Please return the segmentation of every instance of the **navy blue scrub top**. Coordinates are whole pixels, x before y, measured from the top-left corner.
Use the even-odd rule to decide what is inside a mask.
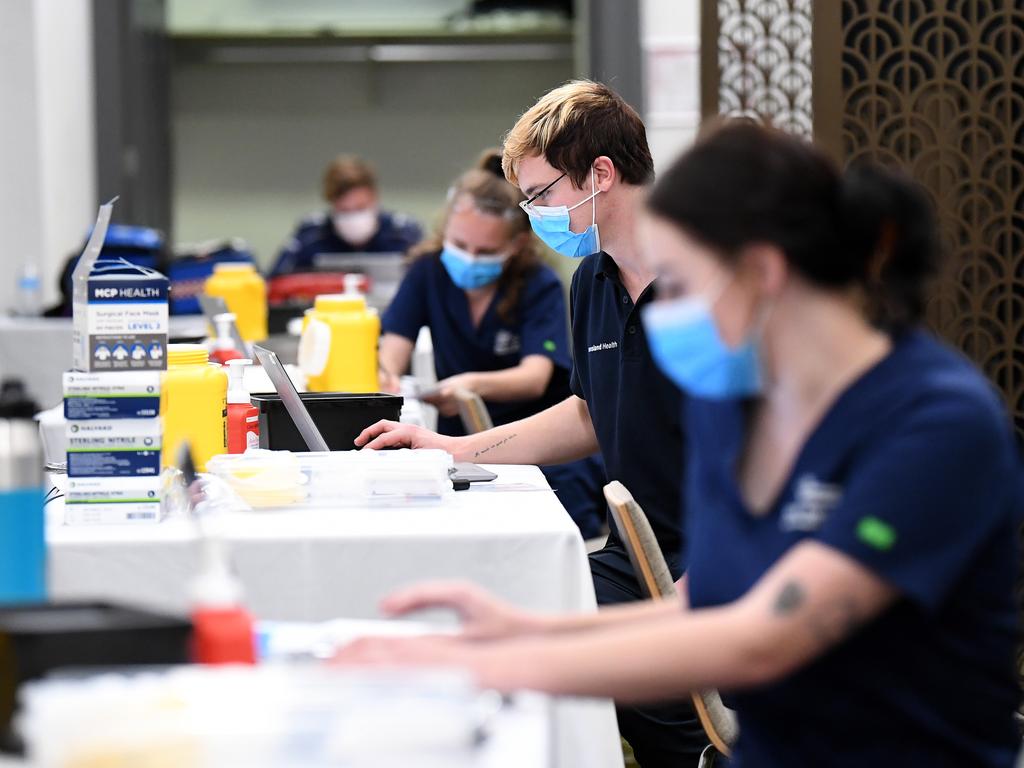
[[[426,326],[431,329],[436,374],[439,380],[467,372],[496,371],[515,367],[528,355],[542,355],[552,360],[555,369],[544,396],[527,401],[486,402],[494,425],[502,425],[537,413],[569,396],[567,382],[570,365],[564,294],[560,280],[550,268],[540,264],[528,275],[518,302],[515,323],[503,322],[496,310],[504,294],[500,287],[477,328],[473,325],[465,292],[453,283],[436,253],[419,258],[411,265],[382,320],[382,332],[398,334],[414,343],[421,327]],[[464,434],[461,422],[457,417],[438,419],[438,432],[455,436]]]
[[[418,223],[403,214],[381,211],[378,215],[378,231],[366,244],[355,246],[342,239],[336,232],[329,212],[318,212],[307,217],[301,221],[296,231],[280,252],[270,275],[275,276],[313,270],[315,257],[319,254],[368,253],[404,253],[421,239],[422,233]]]
[[[690,401],[687,410],[688,438],[692,447],[687,473],[688,590],[693,607],[721,605],[741,598],[794,544],[806,539],[822,542],[857,561],[899,591],[898,603],[820,658],[780,682],[730,695],[728,702],[738,710],[741,735],[729,766],[927,766],[1012,767],[1020,741],[1011,717],[1020,698],[1013,671],[1017,622],[1013,598],[1022,498],[1021,465],[1003,406],[986,381],[967,361],[920,330],[898,337],[890,354],[846,390],[811,434],[774,506],[757,517],[743,503],[734,474],[746,430],[745,404]]]
[[[653,299],[654,285],[648,286],[635,306],[621,282],[617,265],[609,255],[602,252],[584,258],[574,275],[570,293],[574,366],[570,385],[573,393],[586,401],[610,480],[618,480],[629,490],[646,514],[675,579],[684,571],[680,523],[683,450],[681,393],[660,371],[650,355],[639,311]],[[613,548],[623,547],[613,524],[608,544]]]

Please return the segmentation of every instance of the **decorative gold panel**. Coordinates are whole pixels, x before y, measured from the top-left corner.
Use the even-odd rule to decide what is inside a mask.
[[[1001,391],[1024,439],[1024,0],[702,0],[702,114],[750,115],[802,136],[812,135],[842,163],[867,158],[904,167],[932,193],[948,250],[948,271],[936,285],[927,316],[933,328],[977,362]]]
[[[949,252],[949,271],[937,285],[929,307],[929,323],[976,361],[1003,392],[1020,434],[1024,435],[1024,4],[1017,0],[842,0],[842,91],[841,146],[846,162],[867,158],[903,167],[932,192]]]
[[[812,0],[718,0],[718,113],[758,118],[796,135],[811,137],[813,130],[812,101]]]

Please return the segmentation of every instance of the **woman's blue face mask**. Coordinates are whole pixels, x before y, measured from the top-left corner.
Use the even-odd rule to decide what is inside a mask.
[[[696,397],[719,400],[744,398],[759,395],[763,388],[763,372],[760,349],[760,332],[752,332],[737,349],[730,348],[721,337],[711,309],[728,285],[723,284],[712,293],[651,304],[643,312],[643,321],[647,339],[652,355],[662,372],[681,389]]]
[[[596,220],[596,198],[600,191],[596,189],[593,167],[591,173],[592,195],[572,206],[538,206],[531,203],[523,205],[523,209],[528,213],[532,229],[542,241],[555,251],[563,255],[576,258],[584,257],[600,251],[600,235]],[[589,201],[593,201],[592,223],[583,233],[575,233],[570,230],[570,212]]]
[[[455,285],[464,290],[471,290],[481,288],[496,281],[500,276],[508,256],[507,254],[476,256],[446,241],[441,254],[441,261]]]

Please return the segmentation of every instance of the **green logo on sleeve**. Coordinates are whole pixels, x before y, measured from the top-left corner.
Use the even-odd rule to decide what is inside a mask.
[[[543,344],[544,349],[549,352],[554,352],[556,349],[556,345],[554,341],[550,340],[546,340]]]
[[[891,549],[897,538],[896,532],[890,524],[874,516],[868,516],[861,519],[858,524],[856,530],[857,537],[866,544],[876,549],[885,551]]]

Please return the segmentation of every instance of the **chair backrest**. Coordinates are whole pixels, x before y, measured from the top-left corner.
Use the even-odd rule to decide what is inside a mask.
[[[604,487],[604,494],[609,506],[613,521],[623,542],[641,587],[651,599],[677,599],[677,593],[668,567],[646,515],[627,489],[619,481],[612,481]],[[693,693],[692,698],[697,715],[710,741],[719,752],[727,756],[738,735],[738,724],[734,712],[724,705],[717,691],[712,689]]]
[[[641,587],[648,597],[656,599],[674,599],[676,595],[674,583],[653,531],[644,513],[627,489],[619,481],[613,481],[604,486],[604,494],[620,537],[623,541]]]
[[[488,430],[494,426],[484,401],[474,392],[464,389],[458,389],[455,394],[459,408],[459,414],[464,428],[468,435]]]

